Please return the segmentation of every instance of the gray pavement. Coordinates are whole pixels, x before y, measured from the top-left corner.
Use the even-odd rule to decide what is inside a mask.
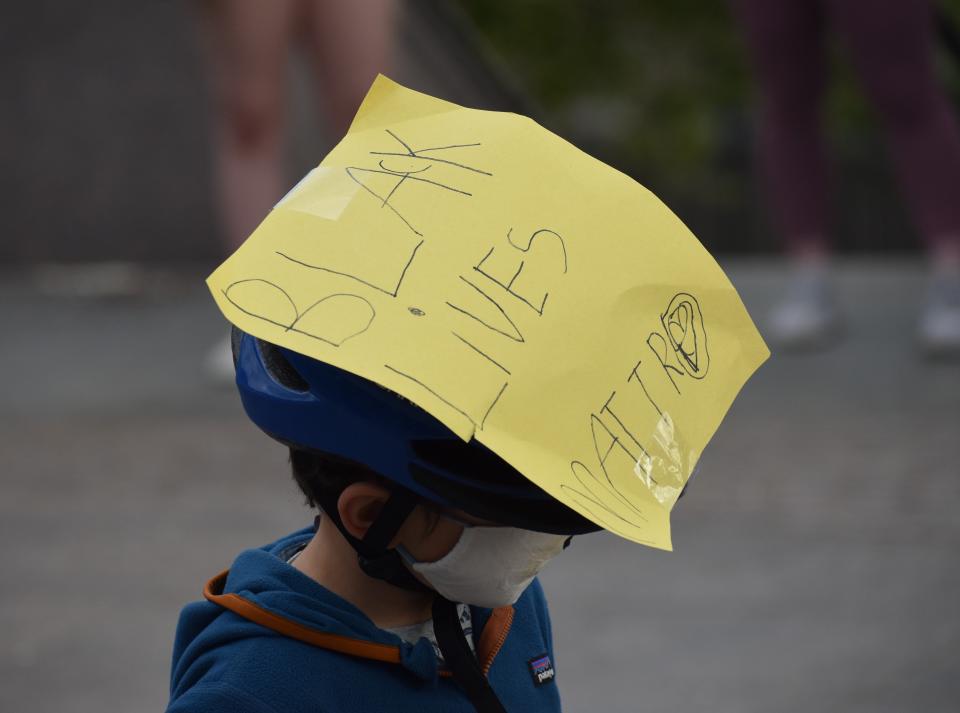
[[[553,611],[559,685],[568,711],[633,711],[734,713],[811,711],[936,712],[960,709],[960,365],[922,363],[912,341],[913,320],[923,286],[920,265],[859,262],[841,268],[841,292],[850,312],[850,334],[836,349],[803,357],[775,355],[746,388],[704,456],[700,473],[674,514],[675,553],[655,552],[603,534],[582,538],[542,576]],[[310,521],[286,472],[284,453],[246,421],[231,390],[209,385],[201,368],[202,354],[225,329],[195,271],[153,275],[144,293],[128,298],[87,299],[38,292],[27,274],[0,275],[0,364],[4,385],[0,405],[0,571],[0,711],[148,711],[165,705],[170,650],[178,610],[241,549],[268,541]],[[782,268],[771,262],[732,262],[728,266],[748,305],[762,315],[783,278]]]

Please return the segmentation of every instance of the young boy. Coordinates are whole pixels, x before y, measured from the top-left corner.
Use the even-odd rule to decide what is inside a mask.
[[[323,510],[315,525],[262,548],[241,553],[229,571],[211,580],[204,592],[207,602],[191,604],[183,612],[176,636],[169,711],[285,711],[523,711],[561,710],[552,664],[553,652],[549,616],[536,573],[575,536],[600,528],[550,497],[482,445],[465,442],[419,408],[383,388],[354,375],[234,330],[233,343],[238,385],[247,414],[267,433],[289,446],[294,478],[310,504]]]
[[[559,711],[549,616],[536,574],[576,536],[603,529],[648,546],[671,549],[669,513],[740,386],[769,354],[728,279],[684,225],[646,189],[521,116],[467,109],[411,91],[378,77],[344,140],[276,206],[249,240],[208,279],[212,294],[235,329],[233,343],[237,383],[247,415],[267,434],[289,446],[294,476],[309,504],[321,511],[314,527],[239,556],[230,569],[207,584],[205,601],[184,609],[175,642],[170,711]]]

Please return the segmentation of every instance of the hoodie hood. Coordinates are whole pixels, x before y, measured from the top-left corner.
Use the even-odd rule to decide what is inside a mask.
[[[357,657],[398,664],[420,679],[429,680],[448,673],[438,665],[432,645],[424,639],[412,644],[387,631],[380,629],[359,609],[288,564],[287,560],[308,543],[314,534],[314,528],[305,528],[269,545],[245,551],[238,556],[231,568],[210,580],[204,589],[204,599],[220,608],[228,610],[249,622],[311,645]],[[513,611],[511,606],[495,611],[473,608],[478,630],[491,622],[497,631],[487,632],[478,645],[478,656],[488,669],[509,629]],[[184,641],[181,649],[186,653],[192,642]],[[204,629],[197,628],[194,633],[199,636]]]
[[[266,546],[241,552],[229,570],[209,580],[204,590],[205,601],[192,603],[183,609],[174,643],[170,711],[316,710],[318,701],[326,701],[327,710],[384,710],[421,711],[426,702],[453,711],[471,707],[458,686],[438,661],[431,643],[423,637],[414,645],[376,626],[362,611],[288,564],[287,560],[313,538],[314,528],[305,528]],[[532,678],[530,661],[553,655],[548,616],[540,584],[535,581],[514,606],[493,610],[471,607],[478,664],[504,702],[521,702],[521,710],[534,700],[536,710],[559,710],[559,700],[554,685],[542,685]]]

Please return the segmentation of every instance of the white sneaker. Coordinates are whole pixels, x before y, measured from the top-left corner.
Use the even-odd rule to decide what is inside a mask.
[[[800,265],[794,269],[783,298],[770,314],[769,329],[773,338],[782,348],[797,349],[823,347],[841,332],[841,320],[826,267],[819,265]]]
[[[929,357],[960,357],[960,273],[942,273],[932,275],[927,292],[926,303],[920,318],[918,333],[921,348]]]

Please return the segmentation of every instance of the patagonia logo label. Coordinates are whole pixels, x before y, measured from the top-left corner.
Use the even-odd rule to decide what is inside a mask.
[[[555,678],[555,670],[549,655],[545,654],[536,657],[528,662],[534,681],[538,685],[543,685],[551,681]]]

